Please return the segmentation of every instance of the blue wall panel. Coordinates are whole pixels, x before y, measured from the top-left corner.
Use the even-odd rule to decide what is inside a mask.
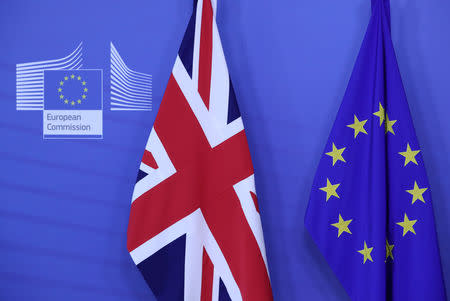
[[[178,48],[191,13],[191,2],[178,0],[156,1],[11,1],[0,1],[0,201],[0,300],[153,300],[153,296],[126,251],[126,229],[133,186],[145,143],[158,109]],[[323,0],[311,1],[240,1],[218,0],[218,24],[235,91],[246,128],[253,160],[275,300],[344,300],[348,298],[303,227],[303,218],[314,173],[349,79],[370,15],[370,0],[338,1]],[[431,185],[446,286],[450,288],[450,155],[450,17],[450,3],[442,0],[391,0],[392,34],[400,68]],[[62,57],[71,52],[83,40],[84,68],[103,68],[104,108],[103,140],[42,140],[42,113],[37,111],[16,111],[15,94],[16,64]],[[110,112],[109,65],[110,41],[114,44],[130,68],[153,75],[153,112]]]

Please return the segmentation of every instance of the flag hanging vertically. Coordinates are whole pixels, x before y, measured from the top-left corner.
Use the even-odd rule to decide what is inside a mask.
[[[305,220],[305,225],[330,266],[337,276],[350,297],[355,300],[445,300],[445,294],[429,184],[426,175],[422,154],[415,133],[393,47],[390,30],[389,0],[372,0],[372,15],[344,97],[315,176]]]
[[[127,247],[134,261],[158,300],[253,300],[257,301],[272,300],[272,296],[259,211],[256,196],[253,168],[242,121],[229,75],[215,19],[216,0],[199,0],[194,2],[194,10],[187,28],[153,127],[144,152],[133,194],[128,231]]]

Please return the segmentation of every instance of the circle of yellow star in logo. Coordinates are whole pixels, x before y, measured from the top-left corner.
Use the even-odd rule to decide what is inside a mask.
[[[87,91],[88,93],[87,82],[83,80],[81,76],[76,76],[73,74],[68,74],[63,77],[63,79],[59,83],[57,90],[60,101],[61,100],[66,104],[72,106],[78,105],[80,104],[87,99]],[[71,81],[72,81],[80,86],[81,90],[80,96],[73,99],[71,99],[64,95],[64,83]]]

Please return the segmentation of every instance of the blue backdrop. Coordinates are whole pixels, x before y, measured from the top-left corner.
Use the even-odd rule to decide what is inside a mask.
[[[154,300],[152,295],[126,252],[126,233],[131,195],[139,163],[191,11],[191,1],[172,0],[160,1],[7,1],[0,2],[0,95],[1,99],[0,138],[0,300]],[[305,1],[244,1],[218,0],[218,24],[230,72],[245,124],[254,166],[275,300],[347,300],[346,294],[304,229],[303,219],[314,174],[342,98],[369,19],[370,0],[336,1],[327,0]],[[439,0],[392,0],[391,5],[393,38],[399,65],[430,180],[446,286],[450,288],[450,195],[450,121],[448,117],[450,92],[450,2]],[[42,140],[42,111],[16,111],[16,64],[62,57],[74,50],[83,40],[84,68],[101,68],[104,73],[104,123],[102,140]],[[109,65],[110,41],[114,43],[130,68],[153,75],[153,112],[110,112]]]

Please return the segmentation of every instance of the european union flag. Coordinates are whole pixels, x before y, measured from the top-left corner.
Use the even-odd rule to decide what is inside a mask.
[[[314,181],[305,220],[305,225],[319,248],[351,298],[357,300],[445,300],[445,294],[429,184],[427,179],[421,150],[416,137],[391,39],[389,0],[372,0],[372,14],[363,43],[343,100],[319,165]]]

